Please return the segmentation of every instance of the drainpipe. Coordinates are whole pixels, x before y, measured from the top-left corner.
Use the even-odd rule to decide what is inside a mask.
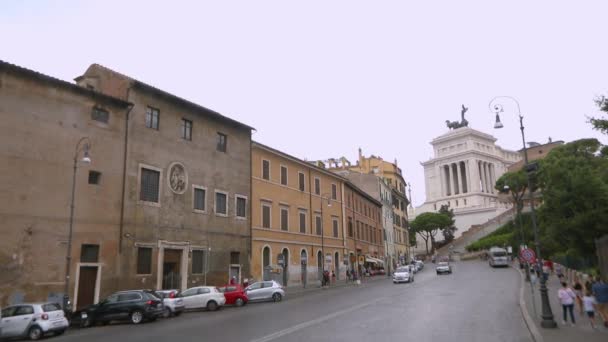
[[[125,122],[125,132],[124,141],[123,160],[122,181],[121,200],[120,211],[119,234],[119,239],[118,250],[119,254],[123,254],[122,253],[124,222],[125,199],[126,187],[127,158],[128,149],[129,125],[130,113],[134,106],[133,104],[130,104],[128,109],[126,113]],[[127,88],[127,93],[126,100],[129,101],[130,88],[131,87]]]

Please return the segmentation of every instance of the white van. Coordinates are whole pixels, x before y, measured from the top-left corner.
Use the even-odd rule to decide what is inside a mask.
[[[488,253],[489,264],[491,267],[502,266],[508,267],[509,263],[508,258],[508,254],[506,249],[498,247],[491,247]]]

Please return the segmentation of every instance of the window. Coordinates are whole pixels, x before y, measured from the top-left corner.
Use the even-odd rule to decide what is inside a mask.
[[[140,196],[140,200],[149,202],[159,203],[159,198],[160,172],[155,170],[145,168],[141,168],[141,173]]]
[[[225,152],[227,151],[227,135],[218,132],[217,135],[217,151],[226,153]]]
[[[99,245],[89,244],[85,244],[81,245],[81,251],[80,262],[85,262],[94,263],[98,262],[99,249]]]
[[[151,128],[157,130],[159,129],[159,110],[151,107],[147,107],[146,112],[146,126],[147,128]]]
[[[337,186],[336,184],[332,184],[332,198],[333,200],[337,200]]]
[[[353,226],[352,219],[350,216],[348,219],[348,235],[349,237],[353,237]]]
[[[322,223],[321,216],[318,216],[318,214],[315,218],[316,234],[318,235],[322,235]]]
[[[320,180],[319,178],[315,178],[315,193],[316,195],[320,195]]]
[[[120,302],[130,301],[141,300],[142,298],[142,296],[140,294],[136,293],[121,293],[123,294],[119,294],[118,297],[117,301]]]
[[[34,314],[34,310],[32,306],[28,305],[23,305],[25,306],[21,306],[17,307],[13,315],[13,316],[30,315]]]
[[[233,264],[240,264],[240,252],[236,251],[234,251],[230,253],[230,263]]]
[[[108,124],[109,120],[109,112],[103,109],[96,107],[94,107],[92,111],[92,120]]]
[[[289,212],[287,208],[281,208],[280,211],[281,214],[280,219],[281,230],[286,231],[288,231],[289,226],[288,221],[289,216]]]
[[[90,184],[97,185],[100,183],[101,173],[101,172],[91,170],[89,171],[88,182]]]
[[[182,119],[181,126],[181,135],[182,139],[188,140],[192,140],[192,121],[186,119]]]
[[[205,255],[204,254],[204,250],[193,250],[192,253],[192,274],[203,274],[204,272],[204,259]]]
[[[283,166],[281,166],[280,181],[281,185],[287,185],[288,180],[287,179],[287,171],[288,171],[287,167]]]
[[[300,233],[306,233],[306,213],[304,212],[300,212],[299,215],[299,227]]]
[[[270,180],[270,161],[267,160],[263,160],[262,163],[262,178],[266,180]]]
[[[204,212],[206,209],[206,189],[202,188],[194,188],[194,190],[193,197],[194,195],[193,204],[194,210],[200,211]]]
[[[338,221],[339,220],[335,219],[333,221],[333,237],[337,238],[339,235],[339,230]]]
[[[61,306],[57,303],[48,303],[41,306],[43,311],[46,312],[58,311],[62,310]]]
[[[137,262],[137,274],[151,274],[151,264],[152,252],[152,248],[146,247],[139,247],[138,249]]]
[[[246,218],[246,207],[247,201],[246,197],[237,195],[236,200],[236,216],[240,218]]]
[[[356,238],[359,239],[360,239],[361,234],[360,229],[360,221],[356,221]]]
[[[265,228],[270,228],[271,224],[271,209],[270,205],[264,204],[262,204],[262,227]]]
[[[216,214],[225,216],[228,214],[227,201],[227,194],[225,193],[216,191],[215,196],[216,196],[215,205],[215,212]]]
[[[304,173],[299,172],[298,174],[299,182],[299,190],[301,191],[305,191],[305,177]]]

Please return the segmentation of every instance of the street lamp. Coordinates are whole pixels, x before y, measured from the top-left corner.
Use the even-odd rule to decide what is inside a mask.
[[[519,117],[521,135],[522,139],[524,156],[525,168],[530,198],[530,203],[531,217],[533,228],[537,261],[538,269],[542,271],[542,260],[540,250],[540,244],[534,204],[532,183],[530,173],[535,169],[529,162],[525,138],[523,122],[523,117],[520,110],[520,106],[517,100],[510,96],[498,96],[490,101],[489,106],[490,110],[496,114],[496,120],[494,128],[499,129],[504,127],[500,119],[499,113],[505,112],[500,100],[510,100],[517,105],[517,113]],[[542,316],[541,326],[544,328],[556,328],[557,326],[553,316],[549,301],[545,277],[540,277],[540,291],[542,306]]]
[[[85,164],[91,163],[89,152],[91,144],[89,137],[82,137],[76,145],[73,161],[73,173],[71,195],[70,211],[69,228],[66,261],[65,277],[64,284],[64,296],[63,309],[67,311],[70,304],[68,292],[69,290],[70,269],[71,261],[71,253],[73,229],[74,207],[75,198],[76,176],[80,154],[82,151],[83,156],[80,161]]]

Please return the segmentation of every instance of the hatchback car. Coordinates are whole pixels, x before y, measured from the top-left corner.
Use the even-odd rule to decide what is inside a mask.
[[[401,266],[396,269],[393,274],[393,283],[398,283],[405,282],[409,283],[414,281],[414,275],[411,271],[410,267],[408,266]]]
[[[185,307],[183,300],[179,295],[179,290],[159,290],[155,292],[156,296],[161,299],[163,305],[164,311],[163,317],[166,318],[173,316],[178,316],[184,311]]]
[[[244,288],[240,285],[225,285],[227,286],[219,287],[219,291],[223,293],[226,299],[226,305],[234,305],[239,307],[244,305],[248,302],[248,298]]]
[[[163,315],[164,311],[161,299],[158,298],[152,290],[132,290],[118,292],[111,295],[97,304],[92,305],[74,313],[72,317],[72,322],[80,322],[81,327],[88,327],[97,323],[106,324],[118,320],[127,320],[134,324],[138,324],[142,322],[146,319],[152,321]]]
[[[56,303],[32,303],[30,304],[22,304],[10,306],[3,309],[1,313],[0,326],[1,338],[22,337],[27,337],[32,340],[38,340],[48,333],[63,334],[69,326],[69,324],[60,305]]]
[[[205,308],[209,311],[214,311],[225,304],[226,300],[224,296],[216,287],[206,286],[199,287],[190,288],[182,292],[180,296],[183,300],[186,309],[196,309]]]
[[[439,262],[436,267],[436,271],[437,275],[439,275],[445,273],[451,274],[452,273],[452,269],[451,265],[447,262]]]
[[[285,296],[285,292],[283,286],[275,281],[263,281],[261,282],[257,282],[250,285],[245,289],[249,301],[266,301],[271,300],[275,302],[280,302]]]

